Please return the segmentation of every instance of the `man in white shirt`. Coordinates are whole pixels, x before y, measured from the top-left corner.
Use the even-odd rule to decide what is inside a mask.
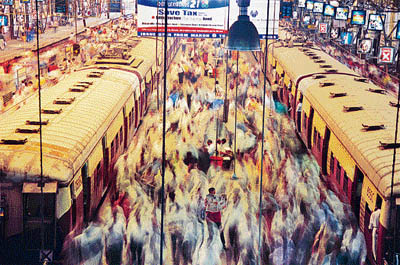
[[[373,254],[375,261],[377,258],[377,241],[379,224],[380,212],[380,208],[376,207],[375,208],[370,217],[369,229],[372,229],[372,248]]]

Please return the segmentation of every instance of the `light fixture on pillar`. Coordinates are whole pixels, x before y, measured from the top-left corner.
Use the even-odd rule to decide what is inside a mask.
[[[253,23],[251,22],[247,13],[248,6],[250,5],[250,0],[236,0],[239,7],[239,13],[238,20],[232,24],[229,30],[228,35],[228,40],[227,44],[226,49],[230,50],[245,51],[260,51],[260,44],[259,35],[257,30]]]

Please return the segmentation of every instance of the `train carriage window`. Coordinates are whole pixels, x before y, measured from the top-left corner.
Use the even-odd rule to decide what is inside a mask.
[[[348,187],[348,177],[346,171],[344,171],[343,186],[343,190],[345,193],[347,197]]]
[[[333,154],[333,152],[331,152],[330,165],[330,174],[332,175],[334,172],[334,164],[335,158]]]
[[[317,132],[317,147],[319,151],[321,148],[321,137],[319,132]]]
[[[302,125],[303,123],[303,128],[306,129],[306,123],[307,117],[305,113],[303,113],[303,121]]]
[[[41,202],[41,194],[39,193],[28,193],[26,194],[25,195],[25,215],[26,217],[35,218],[40,218],[41,216],[40,208]],[[49,198],[49,197],[54,195],[52,194],[44,194],[44,215],[46,218],[53,217],[55,212],[55,207],[54,200]]]
[[[120,144],[122,144],[123,140],[123,130],[121,125],[120,129],[120,133],[119,131],[120,137]]]
[[[340,184],[341,172],[341,166],[338,160],[336,160],[336,179],[338,184]]]
[[[111,144],[111,158],[115,157],[114,156],[114,151],[115,153],[114,146],[114,139]]]
[[[115,143],[115,148],[116,150],[114,151],[118,150],[119,142],[119,132],[118,132],[115,137],[114,139]]]
[[[313,140],[313,144],[315,147],[316,143],[317,137],[317,132],[315,127],[314,126],[314,131],[313,135],[314,135]]]

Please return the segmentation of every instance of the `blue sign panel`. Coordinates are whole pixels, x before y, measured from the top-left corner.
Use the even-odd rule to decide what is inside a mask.
[[[8,17],[9,16],[4,15],[0,16],[0,26],[8,26]]]
[[[66,13],[66,1],[64,0],[55,0],[55,12],[58,13]]]
[[[396,39],[400,40],[400,19],[397,24]]]
[[[281,18],[291,18],[293,15],[293,10],[292,5],[293,7],[293,2],[282,2],[281,5]]]
[[[117,12],[117,13],[121,12],[121,1],[119,0],[110,0],[109,5],[109,12]]]
[[[3,2],[3,5],[13,5],[13,0],[3,0],[2,4]]]

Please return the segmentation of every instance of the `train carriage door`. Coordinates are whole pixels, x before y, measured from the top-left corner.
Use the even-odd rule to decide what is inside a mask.
[[[103,136],[102,141],[102,145],[104,161],[103,164],[103,190],[104,192],[105,188],[108,184],[108,178],[109,156],[109,148],[107,148],[107,145],[106,136]]]
[[[330,133],[331,133],[329,128],[327,127],[326,126],[325,135],[323,140],[322,153],[322,173],[325,175],[327,175],[327,168],[328,158],[327,160],[328,154],[328,149],[330,137]]]
[[[130,118],[126,116],[126,108],[124,105],[123,110],[124,123],[123,127],[124,127],[123,131],[123,135],[120,136],[124,138],[124,151],[127,147],[128,133],[128,118]]]
[[[27,182],[23,184],[22,192],[23,194],[23,235],[25,247],[32,250],[37,249],[41,249],[41,226],[42,214],[41,207],[43,202],[44,240],[44,245],[45,249],[50,249],[54,250],[56,246],[56,195],[58,191],[57,182],[44,183],[43,192],[44,197],[42,202],[41,188],[38,185],[38,183],[29,183]]]
[[[360,205],[362,189],[363,182],[364,178],[364,174],[361,171],[357,165],[356,164],[355,171],[354,180],[352,184],[351,193],[351,205],[355,215],[359,221],[360,209]]]
[[[307,144],[308,148],[312,148],[311,142],[312,138],[312,134],[313,122],[314,111],[313,107],[310,107],[310,116],[308,117],[307,124]]]
[[[303,96],[300,92],[299,94],[299,98],[296,106],[296,110],[295,114],[294,119],[296,122],[298,132],[301,132],[301,116],[302,112]]]
[[[135,117],[135,128],[139,127],[138,126],[138,117],[139,119],[138,115],[139,107],[138,105],[139,103],[136,97],[136,94],[135,97],[135,109],[134,113]]]
[[[87,223],[90,221],[90,209],[91,189],[91,185],[90,178],[88,175],[88,166],[87,162],[86,162],[81,169],[82,180],[83,184],[83,193],[84,217],[84,222]]]

